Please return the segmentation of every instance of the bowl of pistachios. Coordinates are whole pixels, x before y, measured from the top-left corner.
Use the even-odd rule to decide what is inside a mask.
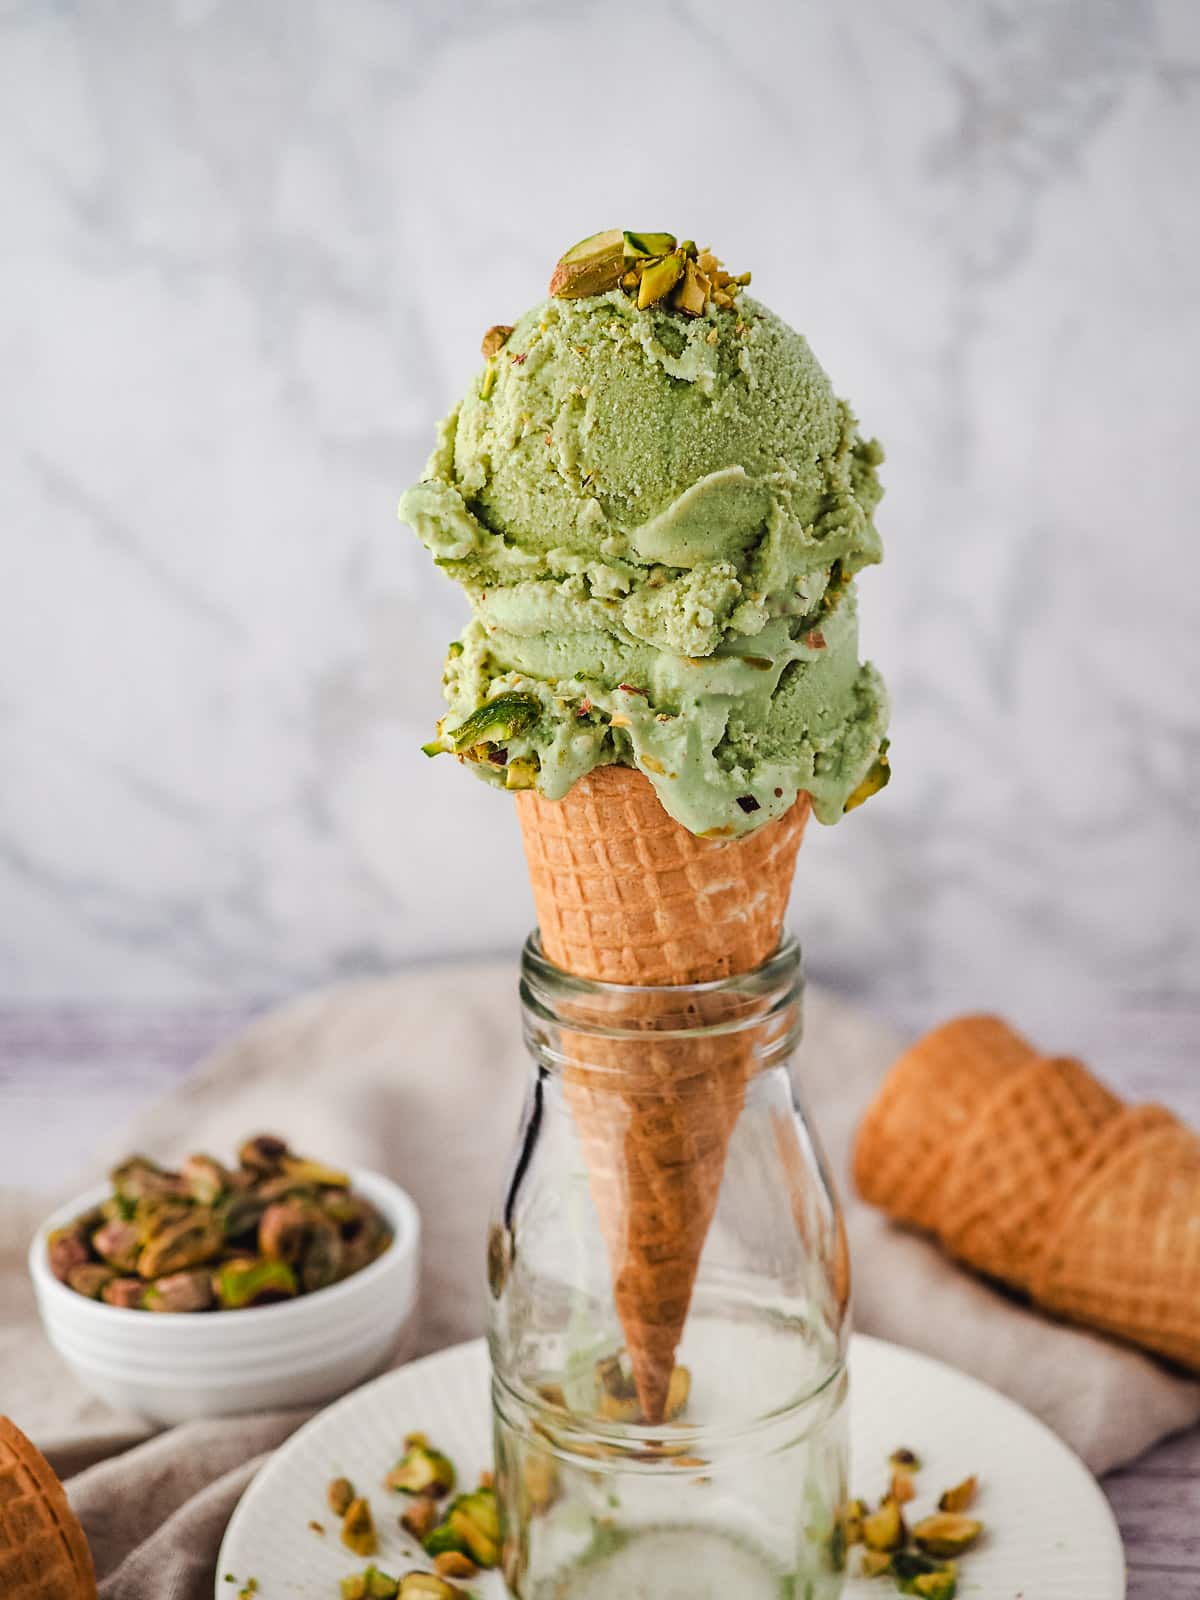
[[[276,1135],[247,1138],[230,1165],[198,1152],[172,1169],[138,1154],[114,1167],[107,1184],[82,1195],[47,1218],[30,1245],[29,1264],[41,1316],[50,1341],[85,1387],[110,1404],[165,1424],[201,1417],[322,1403],[362,1382],[408,1348],[415,1330],[420,1224],[415,1204],[401,1187],[385,1176],[364,1170],[344,1171],[294,1151]]]

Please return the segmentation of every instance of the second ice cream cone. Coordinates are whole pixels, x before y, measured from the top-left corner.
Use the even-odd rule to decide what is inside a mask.
[[[703,1247],[716,1207],[729,1139],[740,1113],[748,1063],[748,1049],[740,1035],[704,1031],[722,1019],[718,994],[689,1000],[689,1037],[679,1037],[679,1004],[667,991],[753,970],[777,948],[809,803],[804,795],[787,814],[740,839],[708,840],[695,837],[666,814],[647,778],[631,769],[608,766],[579,781],[559,803],[528,790],[517,798],[545,956],[569,973],[631,988],[613,993],[604,1037],[589,1036],[565,1082],[609,1255],[615,1298],[645,1421],[660,1421]]]

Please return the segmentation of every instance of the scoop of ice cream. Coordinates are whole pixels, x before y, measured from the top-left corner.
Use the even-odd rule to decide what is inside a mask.
[[[404,493],[400,510],[438,562],[467,591],[475,615],[448,658],[440,746],[465,755],[482,775],[508,788],[535,784],[553,799],[594,766],[615,761],[645,771],[670,815],[697,834],[741,833],[784,811],[806,790],[821,821],[831,822],[879,776],[887,700],[878,673],[859,662],[853,574],[882,554],[871,516],[880,497],[878,444],[864,441],[803,337],[746,295],[691,317],[660,304],[643,308],[616,289],[581,299],[551,299],[527,312],[443,425],[423,481]],[[480,708],[502,696],[513,714],[490,723]]]

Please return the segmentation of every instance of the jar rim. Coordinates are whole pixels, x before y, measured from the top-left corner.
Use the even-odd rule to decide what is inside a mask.
[[[633,985],[583,977],[559,967],[545,955],[536,929],[527,939],[522,952],[520,994],[524,1009],[543,1022],[581,1032],[619,1038],[643,1035],[649,1029],[658,1035],[725,1034],[758,1027],[785,1008],[795,1008],[804,988],[800,943],[786,932],[776,950],[754,969],[698,983],[673,985]]]

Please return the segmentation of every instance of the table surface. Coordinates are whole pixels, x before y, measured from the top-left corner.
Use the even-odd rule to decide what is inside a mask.
[[[52,1189],[69,1181],[102,1139],[115,1137],[131,1112],[171,1087],[171,1081],[254,1014],[256,1007],[245,1005],[163,1010],[48,1007],[0,1008],[0,1169],[6,1183]],[[1130,1600],[1200,1600],[1200,1428],[1167,1442],[1132,1466],[1103,1480],[1127,1546]],[[1200,1075],[1193,1070],[1200,1045],[1200,1015],[1192,1011],[1159,1013],[1125,1011],[1117,1018],[1098,1019],[1064,1030],[1076,1049],[1129,1098],[1161,1100],[1200,1126]]]

